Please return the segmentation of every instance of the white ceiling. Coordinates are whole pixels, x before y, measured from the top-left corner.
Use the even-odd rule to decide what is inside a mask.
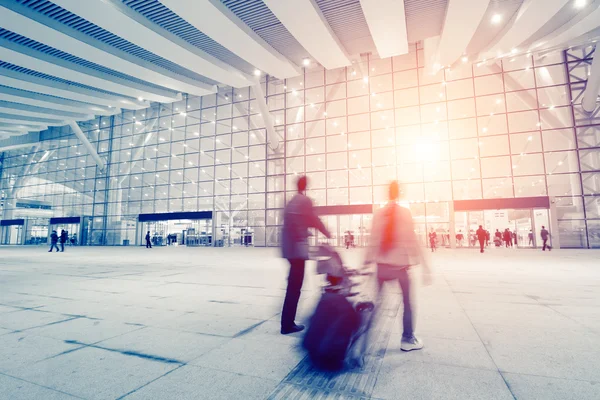
[[[431,70],[455,63],[465,56],[472,62],[532,52],[556,51],[597,39],[600,31],[600,0],[405,0],[403,5],[390,0],[99,0],[0,0],[0,121],[3,135],[17,135],[73,121],[82,121],[97,115],[110,115],[125,109],[141,109],[153,102],[173,102],[185,94],[202,95],[216,92],[219,86],[246,87],[256,82],[255,71],[284,79],[300,74],[305,59],[328,68],[342,67],[367,54],[393,56],[407,51],[409,43],[424,41]]]

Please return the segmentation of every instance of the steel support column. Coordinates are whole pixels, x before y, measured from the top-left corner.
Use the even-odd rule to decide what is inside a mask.
[[[262,89],[260,82],[256,81],[252,88],[255,96],[264,121],[267,133],[267,141],[272,150],[276,151],[279,146],[279,139],[275,131],[273,123],[266,101],[265,95]]]
[[[591,113],[595,110],[598,96],[600,92],[600,45],[594,53],[594,57],[593,59],[589,77],[588,77],[585,91],[582,102],[582,107],[586,112]]]
[[[78,125],[76,121],[68,121],[68,123],[71,128],[73,132],[79,139],[86,148],[94,160],[101,171],[104,171],[105,167],[105,162],[98,154],[94,147],[89,141]]]

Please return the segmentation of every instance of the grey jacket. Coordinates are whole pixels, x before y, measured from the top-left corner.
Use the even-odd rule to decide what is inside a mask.
[[[316,228],[326,236],[330,237],[329,232],[315,213],[312,202],[308,197],[302,194],[296,194],[288,203],[284,209],[283,222],[283,228],[281,240],[282,250],[282,256],[287,259],[301,259],[306,260],[309,258],[308,253],[308,246],[309,228]]]

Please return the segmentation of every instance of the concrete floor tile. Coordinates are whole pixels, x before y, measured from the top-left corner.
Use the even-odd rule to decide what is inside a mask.
[[[266,399],[268,395],[276,386],[278,382],[274,380],[246,376],[228,372],[193,366],[183,366],[125,397],[126,400],[194,400],[198,399],[209,400],[261,400]]]
[[[140,326],[133,325],[117,322],[84,318],[77,318],[57,324],[48,325],[38,328],[29,329],[30,334],[55,338],[60,340],[75,341],[87,344],[93,343],[139,329]]]
[[[297,365],[303,354],[298,347],[303,334],[280,336],[279,323],[288,270],[285,260],[278,258],[279,249],[201,248],[174,247],[149,250],[134,248],[70,248],[59,256],[46,257],[45,249],[2,247],[0,274],[0,372],[30,374],[29,378],[86,398],[115,398],[129,392],[138,398],[266,398],[278,381]],[[433,286],[421,287],[419,268],[412,271],[416,310],[416,333],[425,341],[425,348],[420,352],[398,353],[396,339],[401,331],[401,315],[397,315],[390,328],[393,333],[383,359],[379,377],[376,369],[368,373],[377,388],[374,398],[436,398],[506,399],[507,390],[497,371],[491,370],[489,356],[511,380],[518,398],[552,398],[548,388],[556,387],[557,395],[568,399],[571,393],[583,399],[593,397],[600,367],[599,339],[600,279],[600,252],[564,250],[548,253],[500,249],[482,254],[465,249],[453,251],[441,250],[431,256],[435,274]],[[298,310],[298,322],[309,320],[319,299],[323,277],[315,275],[315,264],[309,261]],[[106,339],[95,347],[87,347],[49,359],[45,359],[78,347],[55,338]],[[341,250],[346,265],[361,265],[361,249]],[[398,288],[387,285],[387,311],[401,299]],[[90,316],[102,320],[98,325],[82,318],[55,324],[53,317],[68,316]],[[350,371],[339,374],[340,381],[355,379],[357,375]],[[39,322],[46,326],[13,334],[14,328],[30,328]],[[181,367],[175,360],[197,363]],[[372,295],[367,284],[363,295]]]
[[[0,340],[2,344],[0,347],[0,371],[5,372],[31,365],[48,357],[54,356],[60,353],[77,348],[78,346],[68,344],[61,340],[32,335],[25,332],[20,332],[16,333],[9,333],[2,336]]]
[[[20,330],[29,329],[33,327],[38,327],[71,319],[72,317],[66,315],[40,311],[30,310],[24,310],[2,314],[0,321],[0,327],[13,330]]]
[[[23,309],[15,307],[0,305],[0,314],[11,312],[20,311]]]
[[[579,350],[559,345],[544,347],[530,347],[522,344],[516,343],[510,346],[500,347],[488,347],[491,356],[500,371],[507,372],[535,375],[568,379],[579,379],[600,382],[600,368],[598,368],[598,360],[600,360],[600,350],[596,348],[584,350]]]
[[[417,400],[432,400],[436,399],[451,400],[466,400],[470,399],[477,400],[485,399],[496,400],[512,400],[512,396],[501,376],[497,371],[482,370],[435,364],[409,361],[403,361],[399,359],[386,357],[381,368],[373,394],[375,398],[390,400],[401,398]]]
[[[38,385],[16,378],[2,374],[0,374],[0,398],[14,400],[29,400],[33,399],[56,400],[73,400],[79,398],[74,396]]]
[[[191,364],[235,373],[280,381],[304,358],[304,353],[296,346],[241,339],[233,339],[212,350],[206,354],[191,362]]]
[[[193,360],[213,349],[221,345],[230,339],[221,337],[204,335],[200,334],[173,330],[148,327],[144,327],[103,341],[97,344],[98,346],[123,351],[133,351],[171,359],[175,359],[184,362],[188,362]]]
[[[424,348],[420,351],[404,352],[400,350],[402,334],[394,332],[391,336],[386,353],[386,360],[389,359],[394,362],[407,361],[415,361],[457,366],[477,369],[496,370],[497,369],[486,349],[480,341],[472,341],[448,339],[418,335],[424,344]]]
[[[161,376],[180,365],[156,361],[146,358],[123,354],[95,348],[88,347],[42,361],[26,367],[11,371],[12,375],[34,383],[89,399],[115,399]]]
[[[262,322],[261,320],[232,317],[219,316],[204,314],[192,313],[188,313],[172,321],[170,327],[175,329],[192,332],[212,335],[216,335],[232,337]]]
[[[520,325],[516,331],[513,326],[501,325],[477,324],[475,328],[485,346],[491,349],[498,349],[509,348],[515,345],[522,347],[524,346],[530,349],[541,347],[542,348],[550,348],[559,347],[561,338],[569,337],[569,343],[568,348],[574,350],[584,351],[589,349],[600,348],[600,335],[593,332],[589,329],[575,323],[562,326],[530,327]]]
[[[600,399],[600,383],[578,380],[570,380],[508,373],[504,373],[503,375],[516,398],[520,400],[536,400],[540,399],[549,400],[595,400]]]

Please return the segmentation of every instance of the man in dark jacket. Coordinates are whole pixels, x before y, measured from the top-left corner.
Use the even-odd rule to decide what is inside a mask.
[[[542,226],[542,228],[540,234],[543,241],[543,247],[542,249],[544,252],[547,247],[550,252],[552,250],[551,246],[547,244],[550,235],[549,234],[548,230],[545,229],[545,226]]]
[[[286,334],[298,332],[304,329],[304,325],[297,325],[295,321],[297,306],[300,296],[304,277],[305,261],[309,258],[308,247],[309,228],[316,228],[328,238],[332,238],[329,232],[314,212],[312,201],[305,194],[307,183],[307,178],[303,176],[298,179],[297,186],[298,192],[287,204],[283,213],[283,226],[281,239],[282,243],[282,256],[287,259],[290,265],[287,288],[281,318],[281,333]]]
[[[61,252],[64,252],[64,245],[68,238],[68,236],[67,232],[63,229],[64,230],[61,230],[60,238]]]
[[[145,237],[146,243],[146,248],[152,248],[152,246],[150,238],[150,231],[148,231]]]
[[[476,231],[476,235],[480,245],[480,253],[484,253],[484,247],[488,234],[483,228],[482,225],[479,225],[479,229]]]
[[[58,242],[58,235],[56,231],[54,230],[53,230],[50,237],[51,241],[51,246],[49,252],[52,252],[54,248],[55,246],[58,253],[59,251],[59,249],[57,244]]]

